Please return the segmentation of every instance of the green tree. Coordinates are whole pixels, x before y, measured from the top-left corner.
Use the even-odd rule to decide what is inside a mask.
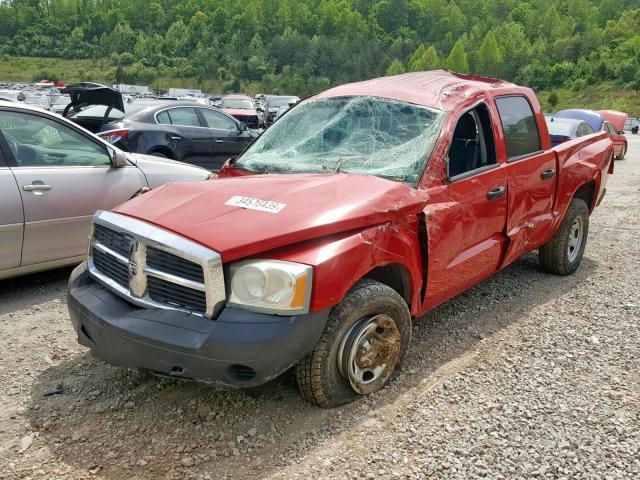
[[[371,16],[384,31],[388,33],[392,33],[396,32],[402,27],[408,25],[408,12],[409,12],[407,0],[380,0],[375,4],[371,10]]]
[[[469,73],[469,66],[467,57],[462,40],[459,39],[454,45],[449,55],[446,60],[446,68],[452,71],[462,73]]]
[[[165,36],[164,47],[166,53],[171,56],[183,57],[188,55],[189,51],[189,30],[183,22],[182,20],[178,20],[170,26]]]
[[[425,71],[434,70],[440,67],[440,60],[434,47],[425,48],[422,44],[416,51],[409,62],[408,71]]]
[[[491,76],[498,76],[501,71],[502,55],[500,48],[493,33],[494,32],[489,32],[485,37],[480,47],[478,55],[478,62],[477,69],[480,74]]]
[[[552,92],[549,96],[548,98],[548,102],[549,106],[553,109],[558,103],[559,100],[556,92]]]
[[[419,71],[419,67],[416,66],[426,52],[426,48],[424,44],[420,44],[416,49],[413,54],[409,60],[408,65],[408,71]]]
[[[394,59],[391,64],[390,64],[386,70],[386,75],[389,76],[405,73],[405,69],[403,64],[402,63],[399,59]]]

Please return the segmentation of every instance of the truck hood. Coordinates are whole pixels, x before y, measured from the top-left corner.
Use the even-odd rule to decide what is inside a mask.
[[[332,234],[378,224],[421,211],[427,200],[427,192],[414,189],[404,184],[371,176],[338,173],[332,174],[289,175],[259,175],[244,177],[217,179],[201,182],[168,184],[118,206],[114,211],[149,222],[195,241],[219,252],[224,263],[295,243]],[[249,197],[271,203],[272,211],[257,210],[266,206],[240,197]]]

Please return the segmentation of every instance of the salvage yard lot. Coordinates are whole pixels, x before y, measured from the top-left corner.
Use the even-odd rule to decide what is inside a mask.
[[[640,240],[640,137],[629,135],[628,159],[616,162],[603,205],[593,215],[583,263],[575,275],[562,278],[541,273],[536,255],[530,255],[417,321],[405,372],[390,387],[370,397],[331,411],[314,408],[298,397],[294,381],[287,375],[263,387],[250,390],[215,390],[207,386],[156,378],[111,367],[93,359],[77,343],[65,308],[67,269],[0,282],[0,479],[159,478],[191,479],[396,478],[620,478],[640,478]],[[43,396],[61,383],[61,394]]]

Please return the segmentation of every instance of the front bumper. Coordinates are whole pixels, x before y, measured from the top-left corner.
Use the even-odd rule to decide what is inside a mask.
[[[176,378],[184,378],[220,385],[249,387],[265,383],[284,372],[314,348],[325,326],[329,310],[288,317],[263,314],[225,307],[215,320],[173,310],[139,308],[127,302],[92,279],[83,264],[74,270],[69,281],[68,302],[70,316],[80,344],[89,347],[93,356],[116,366],[143,370]]]

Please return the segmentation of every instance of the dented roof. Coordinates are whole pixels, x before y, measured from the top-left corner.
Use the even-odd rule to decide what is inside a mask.
[[[511,90],[523,88],[509,82],[477,75],[471,75],[461,74],[444,70],[435,70],[437,71],[416,72],[380,78],[338,86],[321,93],[311,98],[325,98],[329,97],[363,95],[383,97],[430,107],[448,110],[465,99],[480,93],[500,89]]]

